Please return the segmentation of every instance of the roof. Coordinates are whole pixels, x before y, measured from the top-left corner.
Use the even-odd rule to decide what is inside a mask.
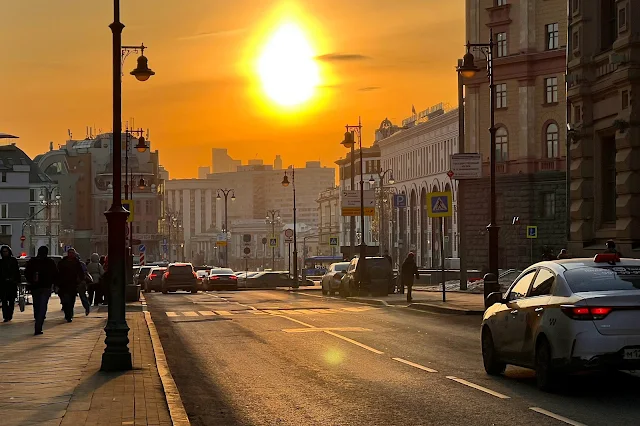
[[[571,270],[588,267],[600,267],[608,265],[608,263],[602,262],[596,263],[593,258],[574,258],[570,259],[547,261],[538,263],[537,265],[544,265],[551,266],[555,265],[554,269],[560,267],[564,270]],[[626,258],[622,258],[620,262],[618,262],[610,266],[636,266],[640,267],[640,259]]]
[[[54,182],[45,174],[41,170],[36,163],[33,162],[27,154],[15,145],[11,144],[12,145],[0,145],[0,169],[5,171],[12,170],[14,165],[26,165],[30,167],[29,180],[30,184],[50,183]]]

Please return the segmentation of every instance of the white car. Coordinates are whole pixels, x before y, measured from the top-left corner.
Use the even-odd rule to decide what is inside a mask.
[[[531,266],[521,273],[505,294],[491,293],[488,297],[488,303],[494,302],[485,312],[482,324],[482,351],[484,367],[488,374],[495,375],[503,373],[508,363],[535,369],[538,387],[543,390],[553,390],[566,373],[595,369],[640,370],[640,259],[622,259],[616,254],[607,253],[597,255],[592,259],[575,259],[541,262]]]
[[[341,279],[344,274],[349,266],[350,262],[340,262],[331,264],[328,270],[321,279],[322,292],[323,296],[328,294],[333,295],[339,290]]]

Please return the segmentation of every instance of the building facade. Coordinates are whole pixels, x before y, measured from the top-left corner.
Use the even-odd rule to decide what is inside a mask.
[[[236,171],[237,167],[241,165],[241,161],[233,159],[228,153],[226,148],[212,148],[212,162],[211,173],[228,173]]]
[[[319,221],[318,226],[318,255],[330,255],[335,256],[339,253],[340,245],[340,226],[342,219],[341,215],[340,194],[340,187],[330,187],[320,192],[317,200]],[[336,245],[331,244],[331,238],[337,238]]]
[[[596,0],[589,2],[572,0],[570,4],[569,25],[569,74],[568,78],[570,111],[570,173],[571,225],[569,251],[573,256],[593,256],[596,251],[601,251],[608,239],[614,239],[622,253],[629,257],[637,257],[640,246],[640,219],[638,206],[640,202],[640,146],[640,132],[639,103],[635,101],[635,94],[640,93],[640,79],[637,74],[637,65],[640,60],[640,52],[636,46],[640,29],[640,5],[630,0]]]
[[[563,82],[566,64],[567,0],[472,0],[467,2],[466,38],[472,43],[489,43],[491,31],[495,42],[493,69],[496,86],[496,158],[497,223],[500,227],[500,245],[499,260],[501,268],[519,268],[539,259],[545,246],[557,252],[566,246],[566,111],[565,90]],[[473,50],[477,65],[482,71],[472,78],[465,79],[465,152],[481,152],[484,163],[483,179],[464,182],[463,200],[468,264],[469,268],[486,268],[488,264],[488,236],[485,228],[490,222],[489,198],[490,117],[488,77],[485,72],[486,60],[482,53]],[[526,226],[538,226],[538,238],[533,241],[526,238]]]

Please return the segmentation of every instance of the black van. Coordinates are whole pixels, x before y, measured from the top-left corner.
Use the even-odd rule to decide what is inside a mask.
[[[387,296],[393,277],[393,269],[388,259],[381,257],[366,257],[365,262],[358,258],[353,258],[344,276],[342,277],[339,292],[342,297],[349,297],[358,295]]]

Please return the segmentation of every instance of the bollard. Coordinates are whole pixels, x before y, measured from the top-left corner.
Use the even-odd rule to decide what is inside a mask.
[[[485,309],[489,307],[487,299],[489,294],[500,291],[500,287],[498,281],[498,279],[496,275],[492,273],[488,273],[483,276],[484,284],[484,299]]]

